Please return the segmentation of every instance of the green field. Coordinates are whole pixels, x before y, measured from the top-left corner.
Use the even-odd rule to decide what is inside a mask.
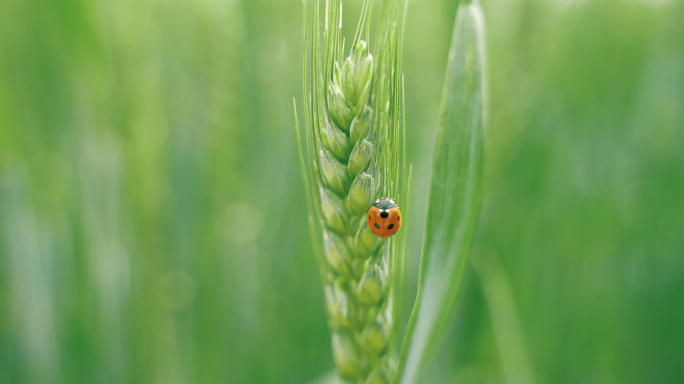
[[[302,99],[303,16],[300,0],[94,1],[0,0],[0,384],[227,383],[306,384],[334,370],[320,278],[307,223],[307,205],[297,151],[292,98]],[[481,0],[487,23],[489,113],[486,131],[484,202],[472,258],[458,312],[423,383],[655,384],[684,383],[684,1],[672,0]],[[409,231],[404,325],[415,295],[435,132],[457,0],[412,0],[409,4],[403,59],[408,161],[413,168]],[[352,39],[361,0],[345,1],[346,37]]]

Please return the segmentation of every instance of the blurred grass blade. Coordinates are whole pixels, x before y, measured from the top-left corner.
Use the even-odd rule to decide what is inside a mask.
[[[402,348],[399,370],[395,382],[406,384],[418,382],[420,372],[438,345],[456,304],[463,276],[466,269],[480,210],[482,183],[485,95],[484,78],[484,28],[481,7],[475,2],[467,2],[459,7],[454,28],[446,76],[434,153],[431,186],[429,197],[417,296]]]
[[[490,315],[503,375],[506,383],[523,383],[532,384],[536,383],[534,372],[529,356],[526,339],[521,325],[513,293],[513,289],[496,251],[492,246],[480,249],[472,263],[481,282],[486,302]]]

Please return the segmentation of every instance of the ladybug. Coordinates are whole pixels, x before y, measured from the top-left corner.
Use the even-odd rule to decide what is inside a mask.
[[[392,236],[397,232],[401,225],[401,214],[399,208],[394,201],[386,197],[382,197],[376,201],[370,208],[368,214],[368,227],[378,236],[384,238]]]

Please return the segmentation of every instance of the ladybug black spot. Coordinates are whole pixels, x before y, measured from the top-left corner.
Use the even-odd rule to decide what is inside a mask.
[[[401,219],[399,215],[397,219],[399,220],[397,221],[401,221]]]
[[[394,228],[394,224],[391,224],[388,226],[388,230],[390,230]]]
[[[377,229],[381,229],[380,225],[378,223],[374,223],[374,227]]]
[[[369,213],[368,219],[370,220],[371,219],[371,215]]]
[[[386,218],[389,217],[389,213],[386,211],[382,211],[380,215],[382,218]]]

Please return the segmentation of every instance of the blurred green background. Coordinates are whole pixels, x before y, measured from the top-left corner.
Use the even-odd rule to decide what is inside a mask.
[[[296,151],[291,97],[301,100],[302,4],[300,0],[92,1],[0,0],[0,383],[305,383],[333,369],[320,285],[306,221],[306,205]],[[424,383],[683,383],[684,375],[684,2],[675,0],[482,0],[487,21],[490,95],[485,177],[486,195],[473,261],[457,316]],[[406,28],[404,59],[409,162],[413,164],[414,178],[408,214],[409,248],[406,307],[407,315],[415,290],[433,142],[456,0],[411,0]],[[346,1],[347,35],[352,34],[361,1]]]

